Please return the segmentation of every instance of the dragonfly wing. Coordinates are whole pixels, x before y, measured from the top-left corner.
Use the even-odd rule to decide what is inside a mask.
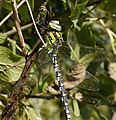
[[[94,76],[90,73],[86,71],[86,77],[84,81],[79,85],[79,89],[80,88],[91,91],[99,91],[100,87],[99,80]]]
[[[101,62],[107,59],[108,57],[107,53],[103,48],[99,48],[95,47],[86,46],[79,44],[80,48],[80,56],[82,57],[86,55],[87,54],[95,54],[95,57],[93,61],[91,62]]]
[[[73,69],[71,71],[67,76],[67,81],[64,82],[65,88],[68,89],[73,89],[73,88],[78,86],[84,79],[86,75],[86,73],[84,65],[80,64],[75,64],[77,65],[74,65]]]
[[[49,54],[48,56],[48,50],[45,48],[43,48],[40,52],[39,50],[37,61],[36,60],[37,65],[36,63],[37,69],[35,69],[39,78],[41,78],[43,80],[47,79],[49,77],[50,73],[52,66],[51,68],[52,64]]]
[[[107,54],[106,50],[104,48],[100,48],[87,46],[77,43],[75,43],[73,47],[73,44],[72,47],[74,51],[78,58],[79,56],[80,60],[82,58],[86,55],[89,54],[95,55],[94,58],[95,59],[91,61],[94,62],[101,62],[109,58],[109,56]],[[67,43],[66,40],[63,44],[63,48],[66,49],[70,49],[68,45],[65,43]]]

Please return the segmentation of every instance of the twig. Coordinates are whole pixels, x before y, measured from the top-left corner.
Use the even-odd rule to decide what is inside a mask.
[[[99,20],[99,21],[106,31],[111,41],[111,43],[112,49],[114,54],[116,54],[116,48],[114,43],[115,43],[116,34],[106,26],[103,20]]]
[[[7,36],[9,36],[16,33],[17,31],[18,30],[14,29],[12,30],[11,30],[7,32],[3,33]],[[25,25],[21,27],[21,29],[22,31],[27,29],[33,26],[33,23],[32,23]]]
[[[0,22],[0,26],[2,26],[7,19],[9,19],[9,18],[13,13],[13,11],[12,11]],[[23,0],[18,4],[17,9],[22,6],[25,1],[26,0]]]
[[[98,5],[102,3],[102,2],[106,0],[95,0],[97,1],[89,2],[87,3],[86,8],[94,5]],[[69,8],[68,9],[61,13],[56,15],[57,16],[53,16],[52,19],[57,19],[61,16],[68,14],[69,14],[70,17],[70,12],[71,12]]]
[[[98,17],[88,18],[85,19],[85,21],[90,21],[94,22],[95,21],[99,21],[100,19],[104,20],[102,19],[108,19],[113,18],[111,19],[116,18],[116,16],[112,15],[113,16],[104,16],[100,17],[102,16]]]
[[[82,22],[88,15],[88,14],[98,6],[98,4],[94,4],[96,5],[94,6],[90,9],[87,11],[86,15],[80,18],[79,21],[80,22]]]
[[[3,1],[4,0],[0,0],[0,7],[2,5]]]
[[[30,71],[35,59],[38,52],[38,50],[42,45],[40,40],[40,38],[38,42],[37,40],[38,44],[34,47],[34,49],[31,55],[32,56],[28,56],[23,70],[19,80],[15,86],[14,90],[11,95],[8,102],[7,103],[6,107],[2,114],[2,120],[12,120],[13,118],[18,105],[18,101],[21,93],[24,87],[24,86],[28,80],[28,76]]]
[[[6,105],[6,107],[3,112],[2,115],[2,116],[1,120],[12,120],[16,111],[18,104],[18,100],[19,102],[20,95],[23,89],[25,84],[27,83],[29,75],[31,69],[33,64],[38,52],[39,48],[42,46],[41,37],[39,37],[36,44],[35,45],[35,46],[32,52],[29,56],[26,56],[26,62],[24,68],[20,77],[16,84],[12,93]]]
[[[20,27],[20,20],[18,14],[16,2],[16,0],[12,0],[13,11],[14,13],[14,17],[16,28],[19,38],[21,45],[22,50],[24,55],[26,56],[27,52],[27,50],[25,46],[24,38]]]
[[[95,0],[97,1],[87,2],[89,3],[85,6],[87,7],[92,6],[98,4],[100,4],[106,0]]]
[[[35,95],[31,95],[26,97],[27,98],[32,98],[43,99],[48,100],[57,98],[54,96],[45,96]]]
[[[27,5],[32,19],[35,29],[38,35],[44,46],[46,46],[46,44],[40,34],[36,25],[32,12],[31,8],[29,4],[28,0],[26,0]]]

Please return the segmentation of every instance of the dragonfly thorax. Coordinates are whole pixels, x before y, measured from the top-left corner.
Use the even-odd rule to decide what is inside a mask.
[[[49,23],[49,27],[54,30],[57,31],[59,31],[60,33],[61,29],[62,29],[60,23],[59,25],[59,21],[55,20],[50,22]]]

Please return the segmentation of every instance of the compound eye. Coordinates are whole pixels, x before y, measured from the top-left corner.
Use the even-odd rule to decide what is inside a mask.
[[[46,7],[42,5],[39,10],[39,11],[43,12],[47,11]]]

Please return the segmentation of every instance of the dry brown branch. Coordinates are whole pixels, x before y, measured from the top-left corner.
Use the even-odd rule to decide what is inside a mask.
[[[3,1],[4,0],[0,0],[0,7],[2,5]]]
[[[5,22],[8,20],[13,13],[13,11],[12,11],[0,22],[0,26],[2,26],[4,23]],[[18,4],[17,9],[23,5],[25,1],[26,0],[23,0]]]
[[[19,80],[16,85],[15,84],[14,90],[11,95],[8,102],[7,103],[6,107],[2,114],[2,120],[12,120],[18,105],[18,101],[21,93],[24,87],[24,86],[28,80],[28,76],[32,66],[36,57],[38,50],[42,45],[42,42],[41,44],[40,40],[35,44],[37,44],[34,49],[30,57],[29,55],[26,59],[26,62],[23,70]]]
[[[15,29],[8,31],[4,33],[6,36],[9,36],[14,34],[18,31]],[[22,31],[27,29],[33,26],[33,23],[32,23],[25,25],[21,27],[21,29]]]
[[[26,56],[27,52],[25,45],[24,39],[21,29],[20,24],[20,20],[18,14],[17,7],[16,0],[12,0],[12,4],[14,16],[14,20],[15,22],[16,28],[19,38],[21,45],[22,50],[24,55]]]
[[[27,83],[29,74],[35,59],[37,55],[39,49],[42,45],[40,38],[38,38],[37,43],[35,45],[33,50],[31,54],[27,56],[25,56],[26,62],[24,68],[20,77],[18,81],[14,87],[14,89],[6,105],[6,107],[3,112],[2,115],[2,116],[1,120],[12,120],[16,111],[18,104],[18,100],[19,102],[20,95],[23,89],[25,84]],[[20,33],[21,31],[19,22],[18,15],[16,8],[15,0],[12,0],[13,2],[14,11],[15,15],[15,19],[17,30],[19,36],[19,38],[22,33]],[[22,38],[20,38],[21,42],[22,42],[22,39],[25,40]],[[23,43],[20,44],[24,45],[24,43]]]

